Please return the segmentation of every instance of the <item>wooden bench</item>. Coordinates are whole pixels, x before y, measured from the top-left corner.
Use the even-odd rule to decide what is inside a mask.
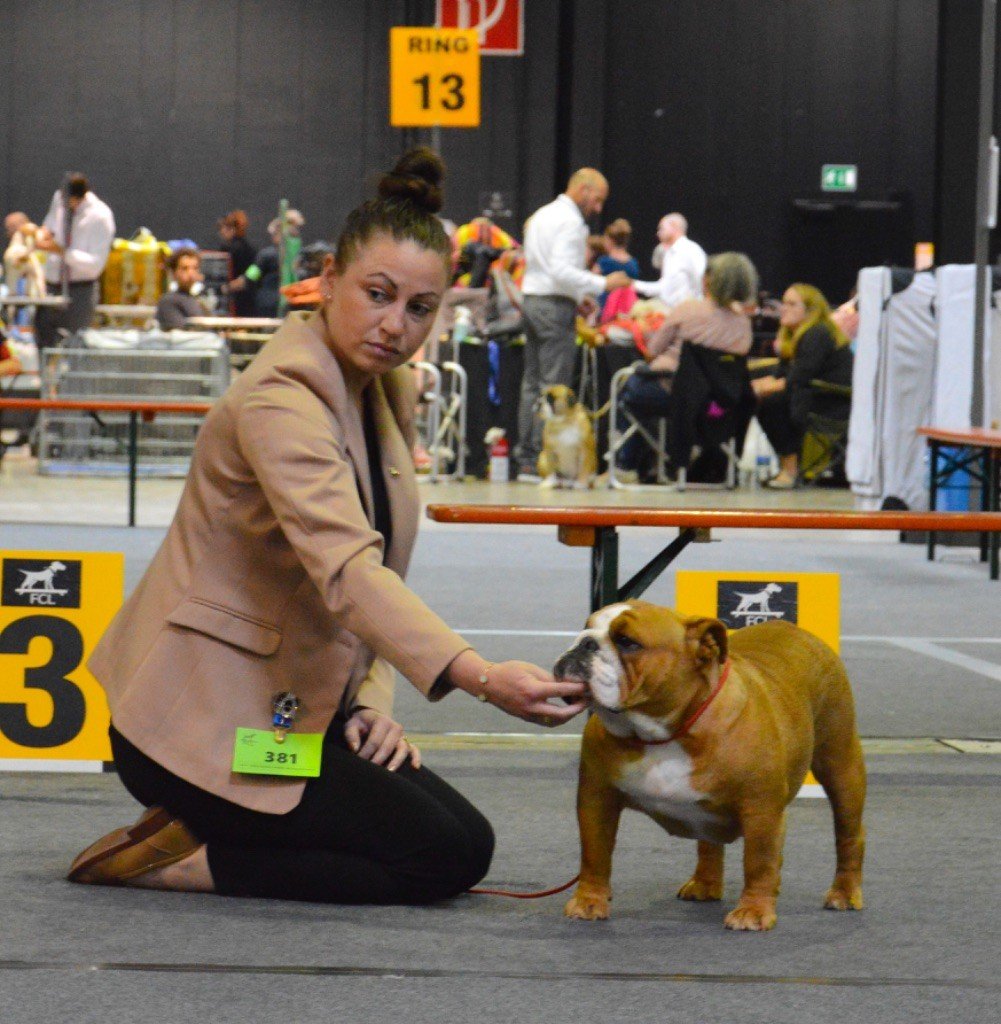
[[[965,470],[980,484],[981,512],[1001,510],[1001,431],[982,429],[953,429],[930,426],[919,428],[918,433],[926,438],[929,450],[929,508],[935,509],[939,488],[954,471]],[[1000,540],[997,533],[981,533],[980,554],[982,561],[990,561],[991,579],[998,579]],[[934,560],[936,531],[928,531],[928,560]]]
[[[796,511],[727,509],[663,509],[632,507],[553,507],[457,504],[432,504],[427,507],[428,518],[443,523],[556,526],[561,544],[591,547],[591,607],[592,611],[615,601],[640,596],[691,542],[710,541],[712,528],[803,530],[852,530],[989,532],[996,537],[1001,530],[1001,512],[904,512]],[[627,527],[677,528],[677,537],[623,585],[618,582],[618,528]],[[999,578],[994,564],[991,579]]]
[[[90,413],[96,417],[99,412],[112,412],[127,413],[129,417],[128,450],[128,523],[130,527],[135,525],[137,465],[138,459],[138,421],[141,416],[143,422],[152,422],[158,414],[206,415],[211,408],[211,403],[163,402],[118,400],[34,399],[6,399],[0,399],[0,416],[4,409],[83,411]]]

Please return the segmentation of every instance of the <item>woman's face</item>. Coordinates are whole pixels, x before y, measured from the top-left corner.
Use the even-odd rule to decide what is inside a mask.
[[[358,252],[353,262],[339,272],[331,255],[326,257],[322,278],[325,299],[323,307],[333,350],[346,376],[361,384],[408,361],[424,341],[433,323],[447,285],[446,269],[441,256],[410,241],[399,241],[381,232]]]
[[[780,326],[793,330],[800,326],[806,318],[806,305],[802,298],[795,288],[790,287],[783,296],[780,313]]]

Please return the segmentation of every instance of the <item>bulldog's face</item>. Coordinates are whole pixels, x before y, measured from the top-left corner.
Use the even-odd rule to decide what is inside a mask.
[[[590,615],[583,632],[558,661],[554,669],[556,679],[587,682],[596,706],[614,714],[635,710],[654,718],[668,717],[680,704],[687,704],[696,688],[707,681],[712,667],[726,659],[727,637],[725,625],[715,619],[681,616],[672,610],[640,601],[629,601],[607,606]]]
[[[544,389],[539,399],[538,412],[541,419],[546,420],[556,416],[566,415],[576,404],[576,396],[572,389],[564,385],[554,385]]]

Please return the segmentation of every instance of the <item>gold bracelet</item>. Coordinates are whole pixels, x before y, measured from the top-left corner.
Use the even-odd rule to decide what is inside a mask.
[[[481,702],[488,702],[488,695],[487,690],[489,683],[488,676],[488,672],[494,667],[494,663],[488,663],[486,667],[478,677],[478,681],[483,685],[484,689],[475,696]]]

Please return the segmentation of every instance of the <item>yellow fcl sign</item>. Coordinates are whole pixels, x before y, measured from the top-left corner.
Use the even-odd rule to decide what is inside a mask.
[[[111,760],[108,736],[109,713],[103,690],[85,667],[86,660],[121,605],[124,591],[124,558],[122,554],[1,551],[0,560],[0,762],[51,761],[75,762]]]
[[[390,30],[390,124],[394,127],[477,127],[480,123],[480,61],[478,35],[476,29],[446,29],[397,27]]]
[[[834,573],[789,573],[678,571],[676,575],[676,608],[681,614],[710,616],[720,619],[731,629],[778,619],[785,619],[816,635],[836,652],[840,653],[840,604],[839,575]]]

